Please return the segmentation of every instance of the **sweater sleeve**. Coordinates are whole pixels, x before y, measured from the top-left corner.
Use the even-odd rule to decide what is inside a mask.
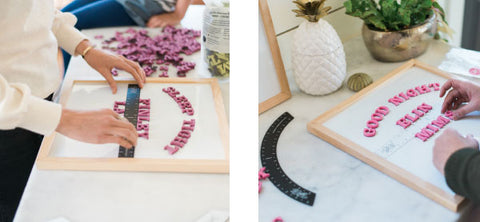
[[[74,27],[75,23],[77,22],[77,18],[73,14],[60,12],[59,10],[55,10],[55,14],[53,23],[52,30],[57,40],[60,47],[61,47],[71,55],[76,56],[75,50],[79,43],[85,39],[89,38]]]
[[[23,128],[40,134],[45,135],[52,133],[56,128],[60,120],[62,110],[61,105],[38,98],[32,95],[28,86],[21,83],[15,83],[9,84],[0,73],[0,129],[5,130],[13,129],[17,127]]]
[[[471,200],[476,203],[480,203],[480,151],[477,149],[468,148],[464,148],[453,153],[448,159],[444,169],[445,173],[446,180],[448,185],[454,192],[463,196]]]

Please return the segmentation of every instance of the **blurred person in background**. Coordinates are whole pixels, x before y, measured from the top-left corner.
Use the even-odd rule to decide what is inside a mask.
[[[169,25],[174,26],[180,23],[184,16],[192,0],[75,0],[60,10],[63,12],[69,12],[73,14],[77,17],[78,21],[74,27],[80,30],[95,28],[126,26],[137,26],[153,28],[162,27]],[[63,50],[64,64],[66,71],[70,60],[70,55]]]

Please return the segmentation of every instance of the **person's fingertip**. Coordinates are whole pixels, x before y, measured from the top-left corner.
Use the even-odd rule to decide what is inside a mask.
[[[453,118],[454,120],[458,120],[460,118],[460,114],[457,112],[453,112]]]

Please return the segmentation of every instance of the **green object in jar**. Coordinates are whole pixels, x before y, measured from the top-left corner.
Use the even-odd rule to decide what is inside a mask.
[[[228,77],[230,69],[229,64],[229,53],[221,53],[214,51],[208,50],[207,48],[207,53],[208,67],[209,71],[214,75],[212,76],[224,77]]]

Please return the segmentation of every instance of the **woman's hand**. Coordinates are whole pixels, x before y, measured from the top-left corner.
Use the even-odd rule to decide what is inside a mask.
[[[449,110],[453,110],[453,116],[456,121],[469,113],[480,109],[480,86],[477,85],[470,82],[462,81],[461,80],[449,79],[441,88],[440,93],[440,97],[443,97],[448,90],[452,88],[447,94],[445,98],[443,103],[441,112],[443,113]],[[469,103],[461,107],[459,106],[464,103]]]
[[[140,67],[138,63],[129,60],[122,56],[118,55],[114,55],[98,49],[93,48],[86,52],[84,56],[85,61],[93,68],[101,74],[106,79],[112,90],[114,94],[117,92],[117,88],[116,83],[113,77],[111,72],[113,68],[124,70],[131,74],[137,82],[140,88],[144,88],[143,87],[146,80],[146,76],[144,70]],[[82,40],[77,46],[75,50],[76,54],[82,55],[85,51],[91,44],[88,40]]]
[[[444,175],[444,171],[445,165],[449,157],[456,151],[463,148],[478,148],[478,142],[474,139],[472,135],[469,135],[465,137],[460,134],[455,130],[448,127],[435,141],[433,149],[433,162],[436,168]]]
[[[110,54],[98,49],[91,49],[84,57],[85,61],[93,68],[101,74],[106,79],[112,90],[114,94],[117,92],[117,88],[115,80],[113,78],[111,71],[114,68],[123,70],[129,73],[134,77],[138,84],[142,89],[146,80],[146,76],[144,70],[140,67],[138,63],[132,61],[127,59],[123,56]]]
[[[57,127],[56,131],[70,138],[89,143],[99,144],[112,143],[116,143],[126,148],[130,148],[135,145],[136,147],[138,136],[136,129],[131,123],[126,120],[119,117],[113,110],[107,109],[91,111],[76,111],[65,109],[63,109],[59,125]]]
[[[171,12],[173,13],[168,13],[152,16],[148,21],[146,25],[150,28],[155,28],[159,27],[162,28],[168,25],[174,26],[180,23],[181,20],[183,16],[181,17],[175,12]]]

